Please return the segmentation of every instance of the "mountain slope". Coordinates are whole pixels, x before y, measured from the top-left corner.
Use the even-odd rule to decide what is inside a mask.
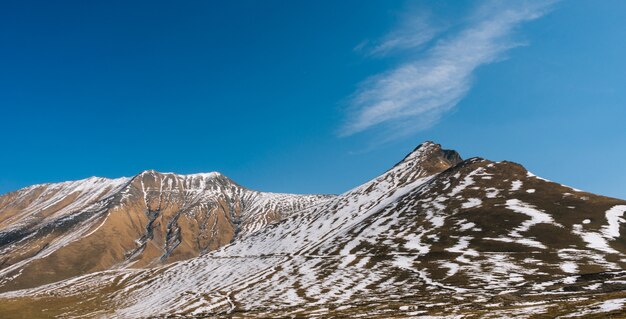
[[[205,255],[150,269],[123,269],[100,272],[28,290],[14,291],[0,295],[0,311],[36,316],[54,315],[133,318],[167,316],[198,317],[213,316],[236,317],[348,317],[361,316],[386,318],[431,315],[467,317],[555,317],[559,315],[583,315],[587,317],[625,314],[621,308],[626,302],[626,239],[623,226],[626,201],[586,193],[536,177],[517,164],[509,162],[494,162],[478,158],[462,161],[456,152],[443,150],[436,144],[428,142],[421,145],[393,168],[366,184],[333,198],[327,198]]]
[[[330,196],[263,193],[243,188],[219,173],[187,175],[165,174],[152,171],[146,171],[130,179],[124,178],[112,180],[98,178],[55,184],[37,185],[0,197],[0,290],[32,287],[82,274],[108,269],[131,267],[148,267],[194,257],[225,245],[293,212],[324,200]]]

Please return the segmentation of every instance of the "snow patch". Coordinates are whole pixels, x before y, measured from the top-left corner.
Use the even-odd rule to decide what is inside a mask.
[[[563,272],[568,273],[577,273],[578,271],[578,267],[576,263],[569,261],[568,261],[560,264],[560,267]]]
[[[516,191],[520,189],[523,183],[519,180],[516,180],[512,182],[511,186],[510,191]]]
[[[462,208],[466,209],[476,207],[481,205],[482,203],[482,201],[480,199],[476,198],[469,198],[468,201],[462,204]]]
[[[602,232],[605,238],[612,240],[620,236],[619,227],[620,229],[620,223],[626,222],[622,217],[626,211],[626,205],[617,205],[608,210],[605,215],[609,225],[603,226]]]

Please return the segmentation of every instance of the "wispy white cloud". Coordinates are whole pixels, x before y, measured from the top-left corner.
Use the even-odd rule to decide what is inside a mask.
[[[430,41],[433,40],[441,28],[434,25],[430,20],[430,16],[424,12],[415,12],[402,18],[402,24],[397,28],[385,36],[380,40],[372,43],[368,40],[363,42],[354,49],[357,51],[361,51],[370,56],[382,57],[399,51],[416,50],[421,48]]]
[[[371,77],[362,82],[349,101],[348,119],[339,133],[343,136],[352,135],[378,126],[385,131],[385,138],[393,138],[407,135],[430,127],[438,121],[444,113],[450,110],[466,95],[472,84],[473,73],[479,67],[502,59],[506,51],[523,43],[511,40],[511,33],[522,23],[541,17],[549,11],[553,3],[549,1],[538,2],[534,1],[493,1],[483,5],[470,14],[463,26],[454,32],[447,32],[445,37],[436,38],[438,30],[429,26],[424,20],[417,16],[413,22],[393,31],[379,43],[369,47],[367,42],[361,46],[361,50],[369,49],[368,54],[379,56],[386,55],[395,51],[405,51],[411,57],[391,70]],[[433,42],[428,48],[423,46],[429,41]]]

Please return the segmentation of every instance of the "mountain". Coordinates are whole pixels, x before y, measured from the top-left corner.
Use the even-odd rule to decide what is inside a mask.
[[[10,318],[51,316],[133,318],[174,317],[192,318],[223,317],[415,318],[421,316],[452,318],[481,318],[626,317],[626,238],[623,226],[626,201],[591,194],[537,177],[513,162],[495,162],[479,158],[462,160],[457,152],[442,149],[438,144],[426,141],[384,174],[339,196],[258,195],[271,199],[233,209],[207,210],[200,219],[194,217],[195,225],[208,225],[207,217],[231,222],[226,241],[209,231],[216,245],[198,244],[191,254],[170,252],[172,233],[181,238],[205,238],[208,228],[182,227],[175,204],[156,225],[153,211],[167,211],[159,200],[167,194],[155,177],[142,176],[159,174],[148,171],[128,181],[106,181],[108,186],[61,201],[66,206],[89,199],[96,201],[80,210],[84,217],[70,227],[52,222],[78,214],[57,209],[59,216],[46,212],[31,218],[37,210],[24,211],[38,195],[25,196],[40,185],[3,196],[0,214],[5,254],[17,254],[23,242],[36,240],[31,230],[49,228],[66,235],[57,237],[66,253],[52,259],[45,254],[28,263],[50,267],[72,253],[71,245],[85,249],[90,244],[99,243],[122,261],[93,268],[76,268],[78,276],[40,286],[57,278],[49,274],[44,281],[32,270],[27,276],[38,283],[28,283],[18,269],[34,269],[14,261],[4,262],[0,312]],[[249,198],[220,185],[237,185],[213,173],[211,184],[216,195],[191,196],[177,195],[172,197],[186,199],[198,207],[208,199],[226,204]],[[180,177],[182,185],[200,185],[188,181],[194,177]],[[137,220],[135,228],[118,221]],[[133,237],[117,229],[133,229]],[[13,266],[18,275],[4,271]],[[126,246],[126,237],[133,239],[132,245]],[[81,259],[90,259],[93,255],[83,254]],[[146,229],[155,229],[148,237]],[[121,246],[119,251],[107,246]]]
[[[240,186],[228,178],[218,173],[183,175],[145,171],[130,179],[126,178],[115,179],[93,178],[66,183],[35,185],[0,197],[0,291],[33,287],[87,273],[109,269],[151,267],[191,258],[216,249],[303,208],[324,200],[330,196],[277,194],[253,191]]]

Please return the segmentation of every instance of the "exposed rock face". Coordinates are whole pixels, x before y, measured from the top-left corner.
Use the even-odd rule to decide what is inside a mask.
[[[181,208],[168,210],[161,199],[150,194],[165,194],[157,177],[137,177],[116,194],[136,204],[142,221],[134,234],[148,240],[135,243],[122,251],[141,250],[139,257],[123,258],[126,263],[115,269],[27,290],[11,291],[0,295],[0,312],[20,314],[135,318],[164,316],[199,317],[352,317],[356,315],[383,318],[407,318],[423,315],[450,315],[462,317],[555,317],[560,315],[607,316],[625,316],[626,294],[626,238],[623,227],[626,201],[586,193],[536,177],[518,164],[473,158],[463,161],[456,152],[444,150],[436,144],[427,141],[391,169],[368,183],[335,197],[306,197],[284,209],[252,209],[263,213],[250,213],[244,205],[212,212],[206,217],[227,220],[233,210],[241,224],[222,227],[230,232],[225,242],[215,239],[184,244],[188,235],[196,239],[208,232],[185,227],[175,215]],[[212,250],[206,254],[176,263],[160,266],[158,261],[176,256],[177,261],[187,258],[168,247],[184,247]],[[243,217],[266,215],[271,211],[277,222],[258,224],[259,217],[248,219]],[[245,201],[246,195],[223,195]],[[140,264],[153,268],[129,268],[124,266]],[[277,202],[293,203],[290,196]],[[11,279],[5,279],[4,287],[11,287]],[[229,193],[221,187],[219,194]],[[223,199],[224,203],[240,202]],[[147,253],[150,248],[159,253]]]
[[[459,153],[453,150],[442,149],[440,145],[430,141],[428,141],[419,145],[401,161],[394,166],[392,170],[398,166],[403,164],[412,167],[413,165],[417,165],[417,169],[424,175],[432,175],[441,172],[446,169],[456,165],[463,161]]]
[[[31,287],[95,271],[129,267],[149,267],[195,257],[225,245],[291,213],[329,198],[329,196],[262,193],[243,188],[219,173],[187,175],[165,174],[152,171],[146,171],[130,179],[124,178],[112,180],[99,178],[56,184],[37,185],[0,197],[0,271],[2,290]]]

